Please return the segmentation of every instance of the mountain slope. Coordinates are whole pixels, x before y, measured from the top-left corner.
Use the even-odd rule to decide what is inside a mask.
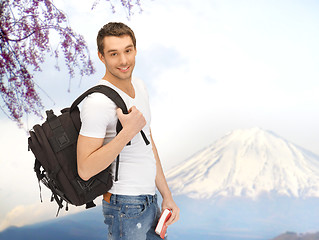
[[[281,235],[271,240],[318,240],[319,238],[319,233],[313,233],[299,234],[292,232],[288,232],[286,233]]]
[[[210,146],[203,150],[168,172],[167,177],[170,186],[175,194],[184,194],[194,198],[208,198],[216,196],[244,196],[254,198],[263,193],[274,193],[282,195],[298,197],[319,197],[319,157],[293,144],[271,132],[263,130],[259,128],[251,128],[253,129],[238,130],[231,132]]]
[[[11,227],[1,232],[0,233],[0,240],[57,240],[101,240],[106,238],[107,234],[107,229],[103,221],[101,206],[96,206],[98,207],[75,214],[71,214],[64,217],[60,217],[49,221],[21,227]]]

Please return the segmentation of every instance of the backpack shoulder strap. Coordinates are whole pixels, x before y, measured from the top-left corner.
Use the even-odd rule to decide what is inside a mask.
[[[71,106],[70,111],[71,112],[73,111],[78,104],[80,104],[82,100],[90,94],[95,93],[93,92],[98,92],[103,94],[110,98],[119,108],[121,108],[124,114],[127,114],[128,112],[126,105],[124,101],[120,95],[113,89],[107,86],[103,85],[96,85],[85,92],[76,99]],[[145,134],[141,129],[141,134],[144,141],[146,145],[149,145],[150,143]],[[118,134],[122,127],[120,121],[118,121],[116,129]]]
[[[103,85],[98,85],[89,89],[81,95],[75,100],[71,106],[70,111],[70,112],[74,110],[76,106],[80,104],[84,98],[93,93],[98,92],[103,94],[110,98],[117,106],[117,107],[121,108],[124,114],[127,114],[128,112],[127,108],[124,101],[123,100],[119,94],[113,89],[107,86]]]

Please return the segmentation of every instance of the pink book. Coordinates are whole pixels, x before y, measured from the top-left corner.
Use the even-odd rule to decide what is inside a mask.
[[[155,232],[159,235],[160,235],[161,238],[164,239],[167,228],[166,223],[172,214],[172,213],[169,209],[165,209],[162,213],[160,217],[157,225],[155,229]]]

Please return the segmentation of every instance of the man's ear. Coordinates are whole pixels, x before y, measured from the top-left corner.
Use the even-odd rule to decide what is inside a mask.
[[[105,64],[105,59],[103,54],[98,51],[98,56],[101,61]]]

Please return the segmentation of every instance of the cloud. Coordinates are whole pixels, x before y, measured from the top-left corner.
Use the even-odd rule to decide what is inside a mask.
[[[38,203],[26,205],[19,205],[15,207],[5,215],[0,222],[0,231],[1,231],[11,226],[21,227],[22,226],[29,225],[52,219],[54,219],[57,211],[57,204],[53,203]],[[69,214],[73,214],[78,212],[83,211],[83,208],[70,207],[70,209],[67,213],[63,208],[59,213],[59,218]]]
[[[19,205],[15,207],[9,212],[7,213],[3,219],[0,224],[0,230],[3,230],[8,227],[13,226],[21,227],[22,226],[32,224],[40,221],[47,220],[51,217],[48,217],[53,214],[53,210],[51,206],[49,212],[49,208],[45,208],[39,204],[33,204],[31,205]],[[43,209],[47,210],[43,212]]]
[[[34,158],[31,153],[28,153],[27,134],[24,129],[19,129],[15,123],[7,119],[0,119],[0,129],[1,133],[0,140],[1,144],[0,149],[0,197],[1,201],[0,210],[0,218],[3,219],[9,211],[10,211],[20,204],[29,204],[35,200],[39,201],[39,190],[35,174],[33,170]]]

